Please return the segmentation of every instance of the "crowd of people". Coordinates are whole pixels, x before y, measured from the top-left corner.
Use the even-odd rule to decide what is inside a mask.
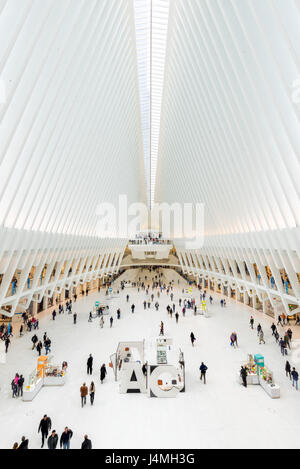
[[[42,441],[41,449],[43,448],[46,441],[48,449],[53,450],[57,449],[58,443],[61,449],[70,449],[71,444],[71,440],[73,436],[73,432],[70,428],[66,427],[61,434],[60,439],[55,429],[51,430],[52,426],[52,422],[50,417],[45,414],[41,420],[38,429],[38,433],[41,433]],[[21,443],[19,445],[16,441],[11,449],[18,449],[20,450],[29,449],[29,440],[24,435],[21,439]],[[84,435],[84,439],[81,446],[82,450],[92,449],[92,443],[88,436],[89,435]]]
[[[174,292],[175,284],[174,280],[168,283],[164,280],[163,274],[155,270],[152,277],[150,268],[149,273],[143,277],[139,277],[135,284],[138,293],[143,293],[147,296],[140,301],[144,311],[153,307],[159,312],[160,305],[159,301],[162,295],[166,295],[170,300],[166,308],[168,318],[174,318],[178,325],[181,313],[184,319],[188,310],[197,315],[197,307],[193,298],[179,298],[175,301]],[[46,414],[40,423],[39,430],[42,436],[42,449],[46,441],[48,449],[55,449],[59,446],[64,449],[70,449],[71,440],[73,435],[72,430],[66,427],[59,438],[57,432],[53,429],[51,420]],[[29,317],[24,312],[23,323],[20,328],[20,336],[22,336],[25,330],[35,332],[31,338],[32,349],[37,351],[39,356],[43,351],[47,355],[51,350],[51,341],[46,331],[42,339],[38,339],[39,321],[35,318]],[[292,341],[292,332],[290,328],[285,331],[279,331],[278,326],[289,325],[288,318],[279,317],[277,327],[273,322],[271,328],[272,334],[280,347],[282,355],[286,355]],[[85,408],[89,395],[90,405],[94,406],[96,390],[95,378],[88,385],[85,380],[79,388],[81,407]],[[24,376],[17,373],[11,383],[12,397],[16,398],[23,395]],[[77,313],[72,311],[72,300],[70,299],[64,305],[58,304],[58,315],[66,314],[73,314],[73,323],[77,324]],[[294,387],[298,390],[298,373],[287,360],[285,368],[286,374],[291,380]],[[87,375],[93,377],[94,359],[91,353],[87,359]],[[98,369],[100,383],[104,384],[107,374],[106,364],[102,364]],[[266,344],[264,331],[260,323],[256,327],[259,344]],[[202,361],[199,368],[201,381],[205,384],[208,366]],[[20,444],[15,443],[14,449],[29,449],[29,440],[23,436]],[[102,329],[105,324],[103,308],[96,308],[96,318],[100,317],[100,328]],[[232,332],[230,339],[230,345],[234,348],[238,348],[238,337],[236,332]],[[130,296],[128,292],[125,299],[133,315],[136,310],[136,305],[130,301]],[[91,449],[93,445],[86,434],[81,449]],[[202,291],[198,285],[200,301],[205,301],[208,297],[206,290]],[[161,320],[159,331],[160,336],[165,336],[165,323]],[[196,340],[195,332],[191,331],[190,336],[191,346],[195,347]],[[109,328],[113,327],[114,319],[113,315],[109,313]],[[255,320],[251,315],[250,322],[250,327],[253,331],[255,327]],[[56,307],[51,313],[53,322],[57,317]],[[226,300],[222,298],[220,302],[221,309],[226,307]],[[94,318],[93,313],[89,312],[87,321],[92,322]],[[121,319],[121,309],[117,308],[116,315],[117,319]],[[143,374],[147,373],[147,367],[143,364]],[[214,298],[210,295],[208,299],[211,305]],[[241,373],[244,383],[247,375]],[[186,293],[186,289],[182,289],[182,294]],[[0,327],[0,333],[5,334]],[[10,340],[8,335],[5,340]],[[85,295],[88,296],[88,290]]]

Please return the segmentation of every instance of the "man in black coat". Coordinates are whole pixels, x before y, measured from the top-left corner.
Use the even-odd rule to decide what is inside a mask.
[[[92,448],[92,443],[90,439],[88,439],[88,435],[85,435],[84,438],[84,440],[81,446],[81,449],[84,450],[91,450]]]
[[[49,432],[52,425],[51,418],[46,415],[45,414],[43,418],[41,421],[38,430],[38,434],[41,430],[42,436],[42,444],[41,448],[43,448],[45,439],[47,439],[48,435]]]
[[[92,375],[93,359],[92,355],[90,353],[90,355],[87,361],[87,374],[90,375],[88,374]]]
[[[206,384],[206,373],[208,369],[206,365],[202,362],[201,366],[200,367],[200,380],[204,379],[204,384]]]
[[[247,370],[246,368],[242,366],[241,369],[240,373],[243,383],[243,385],[246,389],[247,387]]]
[[[29,440],[24,437],[26,436],[23,436],[21,440],[21,442],[18,448],[20,451],[20,449],[23,450],[28,449]]]

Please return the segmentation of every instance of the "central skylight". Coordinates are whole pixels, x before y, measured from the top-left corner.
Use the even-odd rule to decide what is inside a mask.
[[[169,11],[169,0],[135,0],[135,15],[138,67],[140,94],[141,111],[143,138],[148,203],[151,209],[154,203],[154,199],[159,141],[161,106],[163,90],[166,47]]]

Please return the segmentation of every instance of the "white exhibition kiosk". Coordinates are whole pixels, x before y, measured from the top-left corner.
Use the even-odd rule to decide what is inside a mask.
[[[114,371],[115,376],[115,380],[119,382],[120,393],[146,393],[151,397],[156,397],[165,398],[176,397],[178,393],[185,391],[185,366],[183,353],[179,350],[173,348],[173,340],[169,338],[159,337],[145,343],[145,341],[134,341],[120,342],[116,353],[111,356],[111,365]]]
[[[23,393],[23,401],[32,401],[40,391],[43,386],[63,386],[66,381],[66,367],[60,367],[60,366],[51,364],[51,358],[47,356],[40,356],[38,359],[37,366],[36,370],[31,374],[28,381],[25,386]]]
[[[264,357],[259,354],[255,355],[249,354],[247,363],[243,364],[244,367],[246,367],[248,375],[247,376],[247,385],[260,385],[265,391],[272,399],[280,399],[280,387],[274,383],[273,374],[270,370],[265,367],[264,361]],[[242,379],[239,373],[238,378],[238,382],[242,385]]]

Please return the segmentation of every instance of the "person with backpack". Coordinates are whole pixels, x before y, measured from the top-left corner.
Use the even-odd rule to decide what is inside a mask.
[[[203,378],[204,381],[204,384],[206,384],[206,373],[208,369],[206,365],[202,362],[201,366],[200,367],[200,378],[201,382]]]

